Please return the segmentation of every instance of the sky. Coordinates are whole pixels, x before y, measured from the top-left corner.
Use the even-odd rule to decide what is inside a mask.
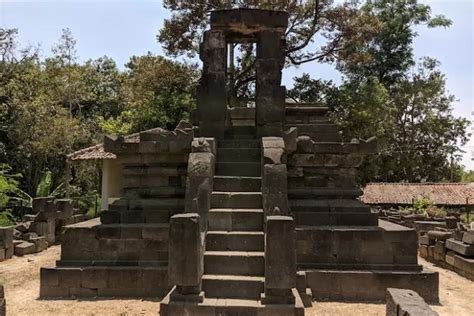
[[[106,55],[113,58],[121,69],[131,55],[143,55],[149,51],[156,54],[163,54],[160,44],[156,40],[156,36],[165,19],[171,14],[163,8],[161,0],[0,0],[0,27],[17,28],[19,32],[19,41],[22,46],[33,45],[40,45],[40,52],[45,56],[50,55],[51,47],[59,40],[62,28],[69,28],[77,41],[77,53],[80,60],[94,59]],[[457,97],[458,101],[454,105],[454,115],[472,119],[474,100],[473,90],[474,86],[474,0],[419,0],[430,5],[434,14],[443,14],[454,22],[450,28],[428,29],[424,27],[418,27],[419,36],[414,41],[414,51],[417,58],[428,56],[438,59],[441,63],[440,69],[446,74],[448,91]],[[284,69],[283,83],[291,87],[292,78],[305,72],[309,73],[312,77],[340,82],[341,75],[329,64],[309,63],[296,68]],[[465,146],[462,163],[469,169],[474,170],[474,138]],[[474,132],[471,126],[468,132]]]

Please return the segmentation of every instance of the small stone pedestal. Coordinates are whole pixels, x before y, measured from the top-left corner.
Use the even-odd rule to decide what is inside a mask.
[[[195,213],[188,213],[186,214],[180,214],[172,216],[170,221],[169,242],[170,244],[168,270],[170,285],[176,285],[170,293],[170,300],[184,302],[202,302],[204,297],[202,290],[203,260],[203,251],[201,239],[200,222],[200,216]]]
[[[262,304],[295,304],[295,298],[292,289],[296,287],[296,269],[295,236],[295,225],[293,219],[287,216],[268,216],[266,221],[265,250],[265,292],[262,296]]]

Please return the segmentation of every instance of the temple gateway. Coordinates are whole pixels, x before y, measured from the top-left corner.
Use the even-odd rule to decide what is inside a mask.
[[[338,127],[329,120],[327,107],[285,102],[286,89],[281,84],[288,13],[279,11],[236,9],[213,11],[209,30],[205,31],[200,49],[200,57],[203,63],[202,76],[198,86],[198,106],[192,123],[182,122],[172,131],[157,129],[142,132],[134,138],[105,137],[103,151],[110,154],[109,164],[115,166],[103,185],[113,187],[118,196],[107,199],[107,206],[98,219],[67,226],[63,235],[61,257],[56,266],[41,268],[41,297],[161,297],[160,315],[304,315],[304,307],[311,306],[312,299],[363,301],[384,301],[387,288],[412,289],[428,302],[438,302],[438,274],[421,267],[417,261],[417,236],[414,230],[381,220],[358,198],[362,193],[356,182],[357,169],[365,156],[376,151],[376,139],[343,141]],[[228,43],[256,43],[256,94],[254,106],[230,107],[227,85]]]

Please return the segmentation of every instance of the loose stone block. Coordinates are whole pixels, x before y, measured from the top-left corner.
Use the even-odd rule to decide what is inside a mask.
[[[446,239],[446,248],[456,252],[459,254],[469,257],[474,257],[474,245],[469,244],[452,239],[448,239],[447,241]]]
[[[428,238],[434,240],[445,240],[451,238],[452,234],[451,232],[437,231],[428,231],[427,234]]]
[[[36,247],[34,243],[28,242],[26,242],[26,241],[14,247],[14,254],[17,256],[21,256],[31,254],[36,252]]]
[[[473,245],[474,243],[474,230],[472,230],[464,232],[462,239],[463,242],[467,244]]]
[[[435,260],[440,262],[444,262],[445,260],[446,253],[445,242],[441,241],[437,241],[434,247],[433,256]]]
[[[35,244],[35,250],[36,252],[40,252],[48,248],[48,242],[47,242],[45,237],[44,236],[40,236],[38,237],[30,238],[30,240],[29,241]]]
[[[434,312],[429,306],[416,292],[411,290],[403,289],[388,288],[386,298],[386,316],[417,316],[421,315],[430,316],[435,316],[439,313]]]

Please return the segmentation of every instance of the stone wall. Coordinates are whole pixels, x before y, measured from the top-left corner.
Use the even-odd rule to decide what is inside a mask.
[[[133,297],[163,296],[169,288],[167,274],[169,242],[168,238],[170,216],[184,212],[187,165],[194,133],[191,126],[182,121],[174,131],[160,130],[140,133],[139,141],[127,142],[121,137],[105,137],[104,149],[117,155],[117,160],[121,165],[123,185],[122,196],[109,204],[108,210],[102,212],[100,218],[66,227],[62,239],[61,259],[55,267],[41,269],[41,296],[110,296]]]
[[[467,278],[474,281],[474,230],[466,231],[429,230],[425,235],[420,236],[419,241],[419,246],[418,250],[421,257],[442,267],[454,271]]]

